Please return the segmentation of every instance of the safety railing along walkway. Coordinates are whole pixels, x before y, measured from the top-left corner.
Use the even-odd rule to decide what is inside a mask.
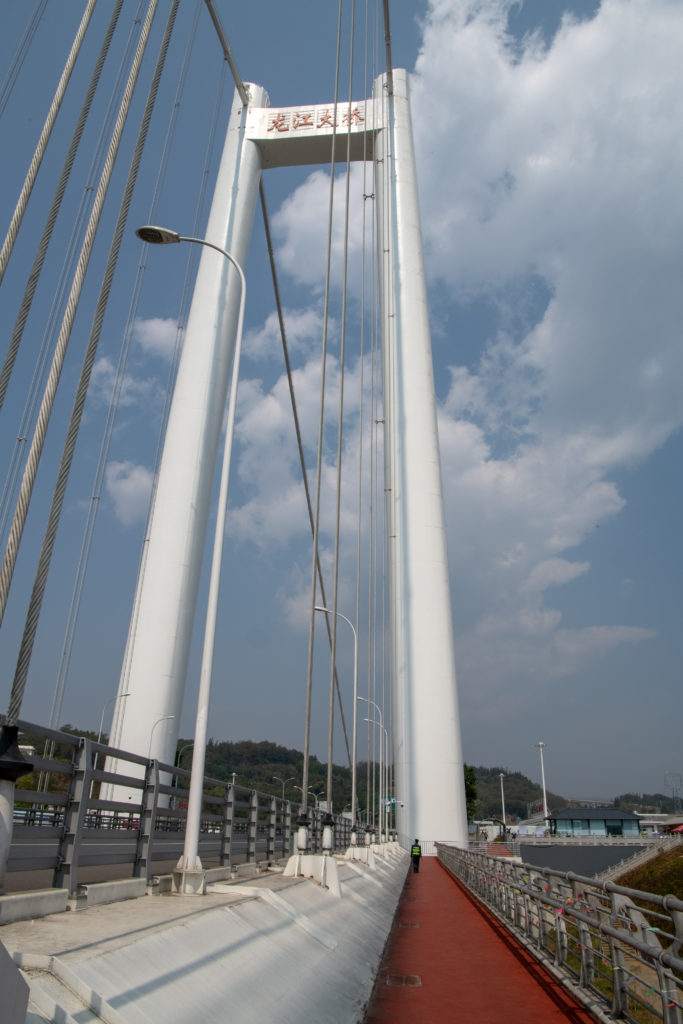
[[[683,1024],[683,901],[673,895],[659,896],[567,872],[561,872],[440,844],[437,853],[442,864],[498,920],[513,937],[599,1019],[621,1019],[637,1024]]]
[[[418,1022],[474,1022],[484,1024],[546,1024],[550,1021],[568,1020],[575,1024],[593,1024],[594,1019],[522,946],[453,879],[435,857],[422,857],[419,873],[409,872],[365,1019],[365,1024],[414,1024]]]
[[[80,882],[127,877],[142,878],[151,883],[153,875],[170,870],[183,853],[190,772],[80,737],[20,721],[20,730],[69,752],[70,761],[33,755],[34,774],[40,772],[43,788],[16,789],[13,834],[5,880],[6,891],[54,886],[75,893]],[[276,796],[205,776],[198,852],[204,866],[231,867],[238,864],[275,861],[290,855],[297,806]],[[311,853],[322,849],[323,812],[309,807]],[[350,844],[351,819],[338,814],[334,819],[335,845],[339,849]],[[127,802],[99,798],[100,786],[126,786],[133,795]],[[118,762],[117,773],[106,770],[107,758]]]

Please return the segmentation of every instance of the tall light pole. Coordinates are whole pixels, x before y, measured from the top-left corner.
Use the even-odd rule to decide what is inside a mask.
[[[136,233],[142,241],[153,244],[170,244],[185,241],[214,249],[223,255],[237,270],[241,285],[240,301],[228,407],[228,413],[216,521],[204,636],[194,742],[194,748],[184,848],[177,870],[184,872],[203,872],[198,850],[203,792],[203,786],[212,670],[215,642],[216,626],[231,459],[246,293],[246,282],[242,267],[230,252],[205,239],[183,236],[169,229],[148,225],[137,229]],[[196,891],[193,884],[186,890],[184,877],[180,885],[181,891]]]
[[[379,775],[380,783],[379,806],[379,812],[378,817],[379,821],[380,841],[383,832],[382,825],[382,789],[386,789],[384,782],[383,767],[383,741],[382,732],[387,735],[388,742],[388,734],[383,724],[383,718],[381,709],[375,701],[361,696],[357,696],[357,701],[362,701],[373,705],[379,715],[380,723],[372,722],[368,719],[364,719],[371,724],[379,724],[382,731],[380,734],[380,768]]]
[[[505,806],[504,791],[504,774],[502,771],[499,776],[500,777],[501,797],[502,810],[503,832],[503,838],[505,834],[506,816]]]
[[[358,682],[358,642],[357,631],[352,622],[337,610],[336,615],[347,623],[352,630],[354,643],[353,703],[352,750],[352,799],[351,803],[352,823],[352,844],[356,828],[357,802],[357,774],[356,770],[357,754],[357,714]],[[315,605],[315,611],[332,614],[331,610],[325,607]]]
[[[276,776],[272,776],[273,780],[282,783],[282,799],[284,803],[285,797],[285,787],[288,782],[293,781],[297,777],[289,777],[288,779],[284,780]]]
[[[540,754],[542,782],[543,802],[544,821],[548,819],[548,810],[544,765],[543,751],[547,745],[544,741],[540,741],[534,745],[539,749]]]

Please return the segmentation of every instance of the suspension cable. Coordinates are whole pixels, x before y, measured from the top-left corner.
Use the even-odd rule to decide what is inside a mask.
[[[290,396],[302,476],[311,531],[314,529],[314,520],[300,424],[295,394],[294,385],[278,281],[264,189],[261,180],[260,185],[260,197],[273,286]],[[335,667],[335,683],[349,765],[352,763],[352,755],[349,743],[343,705],[337,672]],[[326,607],[327,601],[320,558],[318,551],[317,562],[317,573],[322,603]],[[332,634],[329,617],[325,616],[330,648],[332,643]]]
[[[62,201],[100,77],[122,6],[123,0],[117,0],[105,36],[72,137],[70,145],[45,223],[43,231],[29,276],[14,327],[3,366],[0,372],[0,408],[2,408],[25,326],[28,317]]]
[[[330,181],[328,208],[327,241],[321,361],[321,374],[316,467],[316,491],[314,511],[313,550],[311,580],[311,596],[310,600],[305,719],[304,752],[302,778],[302,813],[304,820],[307,816],[311,710],[315,620],[316,588],[316,569],[318,554],[323,441],[326,367],[329,311],[332,241],[332,227],[334,196],[334,178],[337,134],[336,130],[338,101],[341,37],[342,0],[339,0],[338,9],[337,43],[335,69],[333,113],[333,125],[331,142]]]
[[[147,14],[108,152],[104,170],[98,188],[56,348],[27,463],[0,575],[0,622],[4,614],[21,537],[27,516],[30,499],[63,364],[95,237],[123,130],[158,1],[150,0]],[[18,699],[11,699],[7,722],[12,726],[18,718],[22,694],[18,694]]]
[[[140,0],[119,66],[114,86],[111,92],[77,210],[72,222],[70,235],[61,260],[61,265],[57,283],[54,289],[50,308],[38,353],[34,361],[34,369],[21,416],[15,443],[0,499],[0,533],[4,538],[12,499],[21,469],[21,456],[26,447],[31,424],[40,395],[39,390],[45,376],[51,341],[56,334],[59,315],[68,292],[68,281],[76,266],[78,246],[84,232],[92,199],[95,193],[95,181],[102,171],[106,157],[108,138],[112,131],[116,118],[116,111],[125,87],[126,69],[135,52],[137,27],[142,20],[144,0]]]
[[[328,755],[327,792],[328,814],[332,809],[332,773],[334,718],[334,682],[336,663],[336,649],[338,614],[338,592],[341,500],[343,449],[343,428],[345,372],[347,302],[349,218],[350,196],[352,99],[355,15],[355,0],[351,0],[351,8],[348,98],[347,152],[345,178],[343,274],[340,333],[338,422],[337,429],[337,453],[335,531],[334,542],[332,647],[331,654],[329,714],[328,729]]]
[[[68,58],[62,74],[30,165],[0,254],[0,281],[2,281],[35,180],[39,169],[58,113],[87,28],[97,0],[89,0],[82,18]]]
[[[391,38],[389,14],[389,0],[383,0],[384,31],[385,39],[386,67],[387,91],[389,96],[393,95],[393,70],[391,50]]]
[[[37,0],[29,22],[15,53],[14,58],[0,87],[0,118],[2,116],[16,81],[19,72],[23,66],[26,55],[35,36],[36,31],[46,7],[47,0]]]
[[[32,591],[13,683],[10,705],[17,704],[17,713],[26,684],[31,657],[57,532],[87,394],[117,262],[142,156],[177,13],[179,0],[173,0],[167,21],[151,83],[149,89],[122,197],[93,319],[73,406]]]
[[[216,11],[213,5],[213,0],[205,0],[206,5],[215,28],[226,60],[232,73],[238,93],[245,107],[248,106],[249,98],[245,85],[238,71],[228,42]]]

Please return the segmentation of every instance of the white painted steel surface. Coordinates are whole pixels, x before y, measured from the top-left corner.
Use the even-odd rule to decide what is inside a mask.
[[[139,578],[118,694],[129,693],[126,700],[117,702],[111,741],[120,748],[146,754],[172,764],[176,743],[214,478],[236,336],[240,290],[239,276],[222,254],[206,248],[202,252],[169,419],[149,532]],[[246,113],[236,92],[232,109],[205,238],[232,253],[240,265],[246,263],[261,173],[259,149],[245,138]],[[265,107],[269,100],[262,87],[249,85],[250,102]],[[118,787],[106,796],[117,800],[134,799],[132,791]],[[149,744],[155,723],[164,716],[172,715],[155,732]],[[155,253],[155,259],[169,258],[169,253]]]
[[[385,75],[375,82],[375,95],[385,111],[376,141],[378,236],[381,260],[386,490],[390,514],[391,607],[393,698],[393,737],[398,829],[404,842],[442,839],[464,845],[467,840],[466,813],[447,554],[434,385],[415,164],[406,71],[393,70],[393,97],[387,94]]]

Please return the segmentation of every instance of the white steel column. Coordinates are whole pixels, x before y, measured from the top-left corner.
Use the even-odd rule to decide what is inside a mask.
[[[433,374],[415,164],[406,71],[393,70],[393,96],[388,95],[385,75],[375,82],[375,99],[384,111],[376,141],[378,234],[382,275],[383,384],[389,529],[393,711],[393,743],[397,804],[397,828],[404,844],[418,837],[426,850],[436,839],[465,845],[468,838],[458,703],[453,648],[452,619]]]
[[[127,701],[118,701],[111,742],[115,747],[152,757],[173,764],[210,506],[236,335],[240,294],[240,277],[222,254],[204,247],[199,266],[165,440],[149,532],[139,577],[118,695],[128,693]],[[236,92],[234,99],[205,238],[222,249],[230,251],[241,265],[246,262],[258,193],[262,161],[257,146],[245,137],[246,112]],[[267,107],[268,96],[260,86],[249,85],[250,106]],[[131,789],[114,794],[113,799],[128,799]],[[168,716],[164,726],[154,730],[155,723]],[[155,258],[169,258],[167,253],[155,253]]]

